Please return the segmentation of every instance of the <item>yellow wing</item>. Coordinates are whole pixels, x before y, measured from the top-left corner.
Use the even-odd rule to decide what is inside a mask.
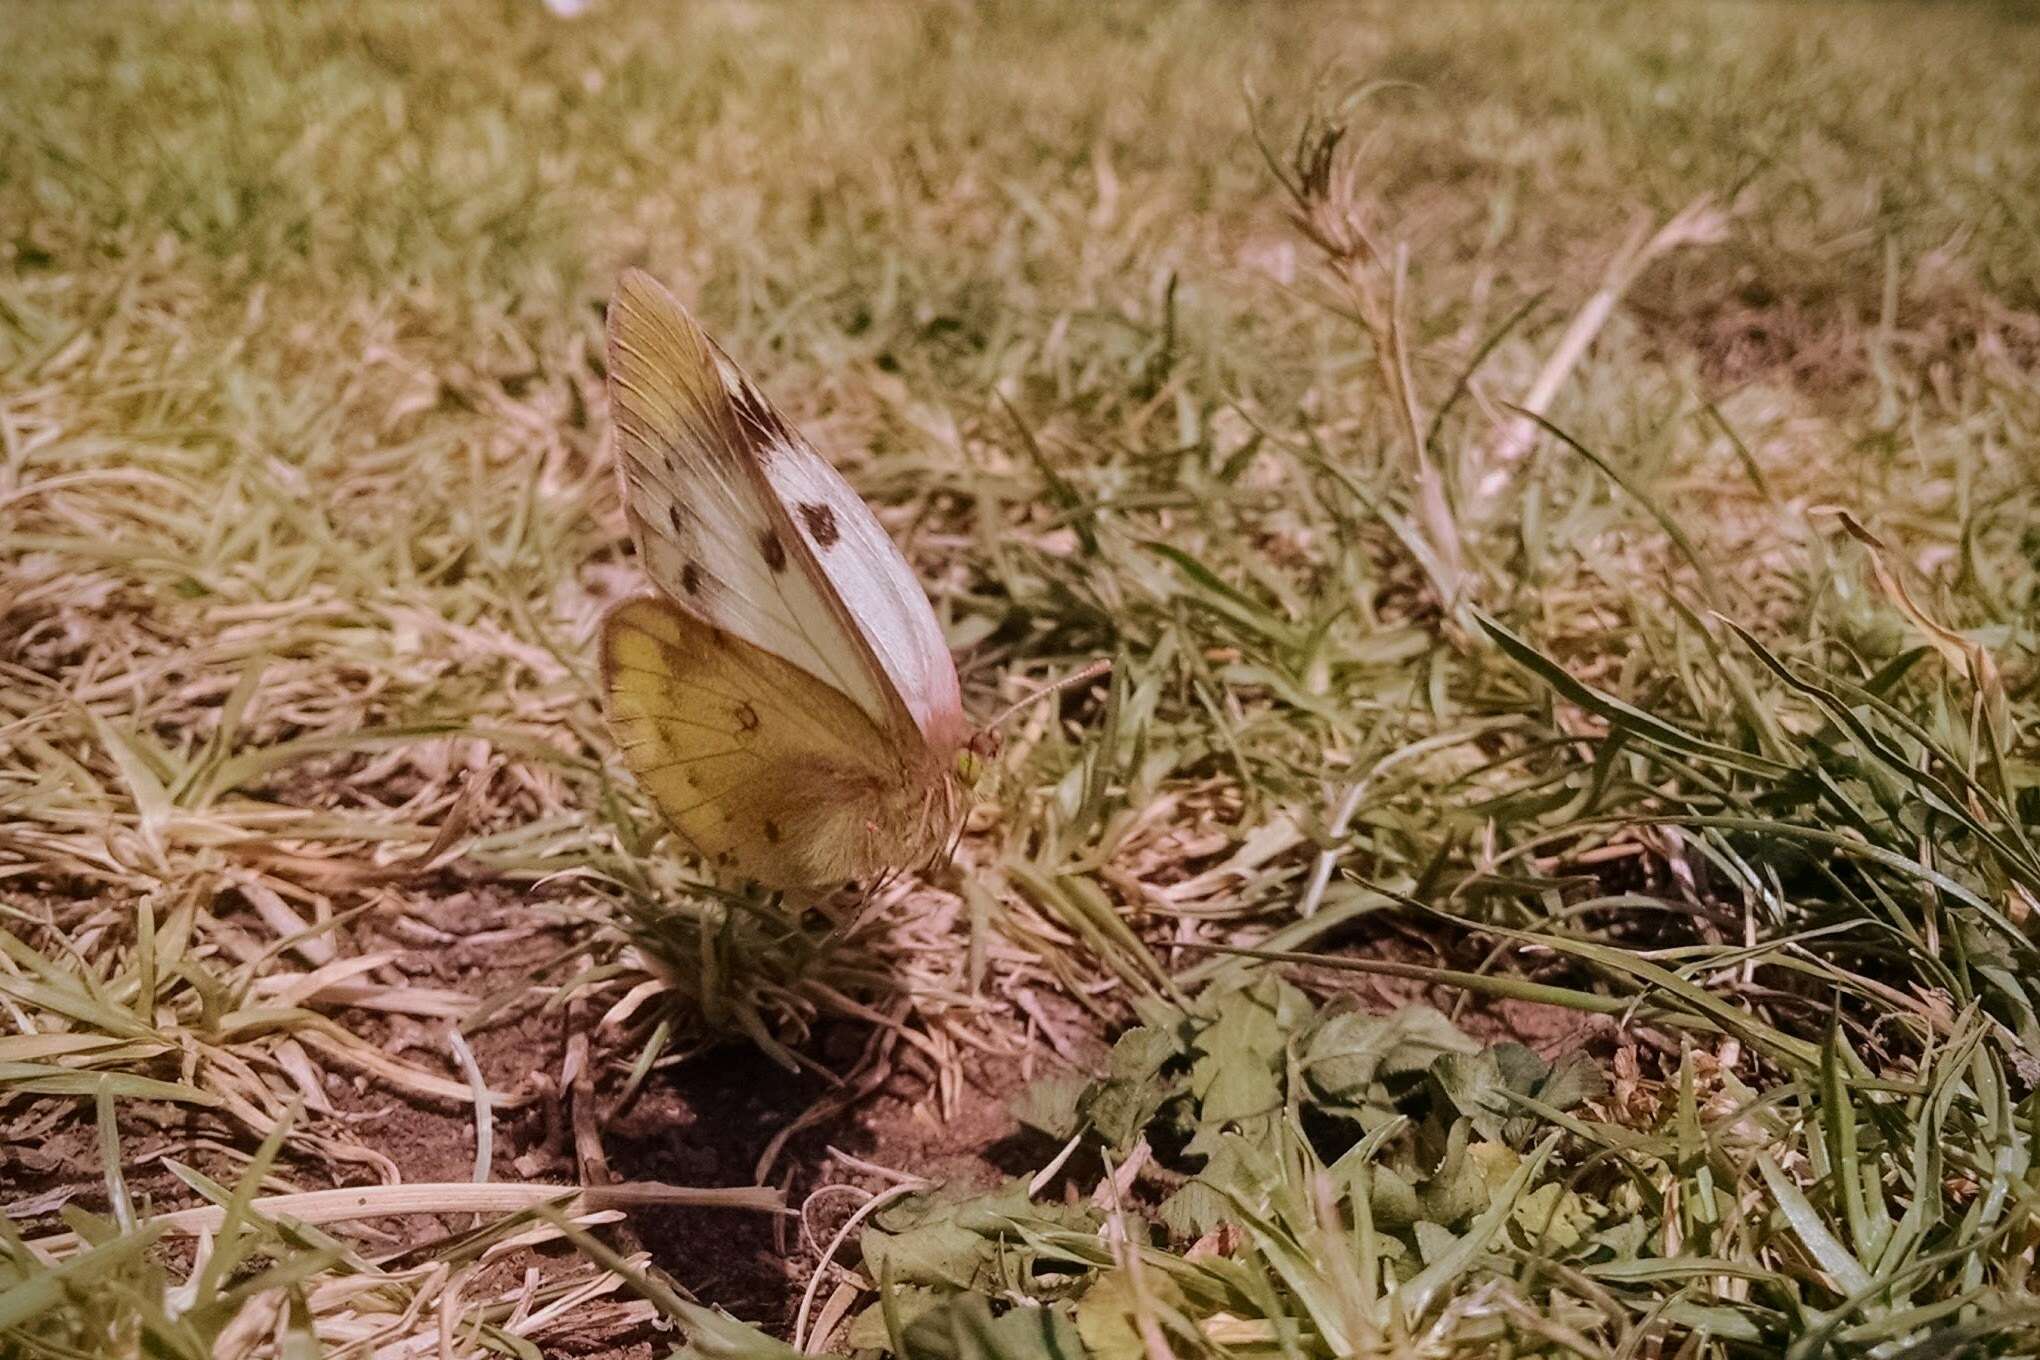
[[[894,746],[855,702],[802,669],[695,617],[661,597],[643,597],[618,604],[603,621],[602,650],[609,722],[630,769],[677,831],[724,878],[753,880],[770,888],[822,887],[890,870],[929,852],[954,824],[945,781],[899,765]]]

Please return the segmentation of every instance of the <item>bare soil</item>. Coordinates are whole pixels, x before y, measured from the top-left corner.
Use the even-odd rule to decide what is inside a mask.
[[[997,1059],[974,1053],[944,1100],[919,1054],[895,1060],[879,1086],[801,1129],[776,1151],[768,1178],[800,1209],[819,1187],[842,1182],[876,1192],[897,1181],[866,1166],[964,1188],[985,1188],[1044,1166],[1056,1149],[1012,1117],[1008,1104],[1030,1077],[1056,1060],[1043,1044],[1023,1057]],[[696,1187],[755,1185],[761,1159],[779,1135],[840,1089],[812,1071],[788,1072],[739,1039],[654,1071],[634,1099],[604,1119],[601,1141],[612,1178]],[[636,1210],[609,1239],[620,1248],[646,1250],[656,1270],[700,1300],[784,1336],[818,1252],[859,1200],[848,1195],[820,1197],[800,1217],[662,1207]],[[495,1114],[491,1176],[501,1181],[574,1183],[579,1176],[569,1102],[558,1089],[570,1023],[564,1013],[526,1005],[469,1037],[477,1064],[492,1090],[536,1093],[530,1102]],[[363,1078],[329,1070],[325,1090],[335,1111],[317,1122],[390,1160],[407,1183],[467,1181],[474,1175],[476,1125],[469,1107],[418,1099]],[[454,937],[439,948],[407,950],[399,970],[416,981],[486,998],[515,987],[564,940],[552,930],[500,937],[510,903],[442,901],[434,916]],[[10,1158],[0,1158],[0,1206],[68,1188],[81,1208],[107,1208],[96,1132],[70,1101],[16,1110]],[[1311,991],[1379,1011],[1422,999],[1445,1010],[1478,1036],[1514,1038],[1550,1055],[1589,1040],[1589,1028],[1574,1011],[1518,1003],[1456,1008],[1462,997],[1390,979],[1308,968],[1292,975]],[[187,1205],[191,1194],[162,1163],[171,1155],[221,1180],[232,1180],[241,1164],[219,1149],[233,1139],[210,1113],[135,1105],[122,1112],[131,1192],[160,1207]],[[347,1011],[341,1022],[385,1051],[451,1074],[445,1023]],[[382,1252],[417,1248],[473,1226],[467,1216],[395,1218],[359,1225]],[[848,1072],[874,1033],[859,1021],[817,1029],[805,1049],[823,1071]],[[1076,1008],[1045,998],[1063,1046],[1088,1066],[1103,1056],[1103,1038]],[[655,1337],[590,1335],[583,1354],[620,1357],[653,1354]],[[1433,948],[1391,937],[1368,942],[1371,952],[1437,961]],[[299,1164],[278,1169],[301,1188],[330,1182],[333,1169]],[[356,950],[391,943],[367,920],[357,924]],[[32,1234],[61,1225],[45,1213],[18,1225]],[[36,1121],[53,1125],[33,1147],[18,1137]],[[619,1055],[596,1053],[610,1082]],[[364,1169],[342,1166],[341,1179],[359,1183]]]
[[[1945,399],[1979,363],[2025,371],[2040,354],[2040,315],[1969,278],[1909,278],[1900,290],[1888,330],[1881,325],[1884,280],[1878,271],[1823,270],[1802,261],[1778,262],[1722,251],[1652,270],[1632,288],[1627,304],[1658,356],[1689,354],[1705,384],[1717,394],[1760,382],[1786,385],[1815,401],[1854,405],[1879,379],[1880,346],[1893,371],[1924,375]]]

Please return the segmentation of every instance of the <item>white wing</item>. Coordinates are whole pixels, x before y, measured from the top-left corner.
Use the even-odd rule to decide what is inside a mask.
[[[796,436],[765,464],[766,478],[866,642],[893,689],[932,746],[960,744],[964,737],[957,674],[943,635],[923,591],[897,546],[845,480],[805,441]]]
[[[664,594],[697,617],[788,661],[842,692],[887,732],[910,727],[934,750],[947,752],[965,738],[955,667],[927,599],[902,554],[855,492],[800,436],[662,286],[641,271],[626,271],[608,313],[609,386],[627,509],[645,568]]]

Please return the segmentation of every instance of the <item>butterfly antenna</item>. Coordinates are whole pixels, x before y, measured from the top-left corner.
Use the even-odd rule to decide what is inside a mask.
[[[1106,675],[1113,670],[1113,662],[1109,659],[1100,659],[1070,675],[1051,682],[1007,706],[984,725],[982,730],[995,731],[1016,714],[1039,701]]]

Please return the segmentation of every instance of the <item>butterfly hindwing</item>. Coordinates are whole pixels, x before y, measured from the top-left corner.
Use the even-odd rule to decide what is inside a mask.
[[[604,620],[601,652],[610,723],[634,776],[701,858],[723,875],[777,887],[798,887],[862,876],[888,865],[861,861],[878,848],[874,810],[900,798],[905,772],[873,754],[885,749],[873,724],[848,698],[789,663],[699,620],[661,598],[643,597],[617,605]]]
[[[802,439],[663,287],[638,270],[625,273],[609,313],[609,377],[629,514],[647,572],[677,606],[823,682],[851,702],[888,741],[930,747],[945,758],[965,736],[955,669],[927,599],[897,547],[843,478]]]

